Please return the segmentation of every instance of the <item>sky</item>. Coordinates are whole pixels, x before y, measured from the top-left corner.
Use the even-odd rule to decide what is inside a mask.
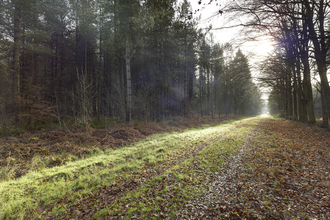
[[[214,41],[221,44],[231,42],[236,49],[240,48],[243,52],[249,59],[249,63],[251,67],[251,72],[253,77],[257,78],[260,74],[257,68],[256,68],[261,61],[265,59],[268,53],[272,53],[273,49],[274,49],[272,39],[265,37],[261,39],[257,42],[245,42],[244,37],[240,32],[241,28],[237,28],[223,29],[221,30],[217,29],[226,26],[235,24],[235,22],[239,22],[239,18],[237,18],[237,21],[232,20],[228,24],[228,17],[225,13],[221,15],[216,15],[221,7],[219,4],[223,4],[227,2],[233,0],[222,0],[214,1],[209,5],[202,5],[207,2],[208,4],[209,0],[202,0],[202,4],[198,4],[198,0],[188,0],[192,6],[193,11],[200,9],[194,16],[196,17],[201,16],[201,20],[199,22],[199,28],[208,28],[211,24],[213,29],[209,32],[212,32],[214,37]],[[267,100],[268,98],[268,89],[260,88],[263,94],[262,99]]]
[[[203,3],[209,2],[209,0],[202,0],[202,4],[200,6],[198,3],[199,0],[189,0],[192,7],[193,11],[199,9],[200,11],[196,13],[195,17],[201,15],[201,19],[199,22],[199,27],[204,28],[208,28],[211,24],[213,30],[211,30],[214,36],[216,42],[222,43],[231,42],[235,43],[236,42],[241,42],[245,38],[239,33],[242,28],[233,28],[221,30],[216,30],[216,29],[233,24],[236,24],[235,21],[230,21],[233,23],[229,24],[227,20],[228,16],[225,14],[213,16],[218,13],[219,9],[220,9],[219,2],[223,3],[229,0],[222,0],[214,1],[209,5],[203,6]],[[252,52],[258,56],[266,56],[270,52],[271,52],[273,48],[271,40],[266,38],[261,41],[257,42],[246,42],[242,45],[233,45],[238,46],[247,53],[246,55],[252,55]]]

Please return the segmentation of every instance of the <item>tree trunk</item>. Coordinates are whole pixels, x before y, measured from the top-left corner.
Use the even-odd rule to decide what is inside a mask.
[[[131,120],[131,104],[132,106],[131,97],[131,68],[130,70],[131,62],[131,58],[130,47],[129,40],[127,37],[126,44],[126,66],[127,84],[127,101],[126,118],[126,122],[130,122]]]
[[[210,113],[210,69],[211,68],[207,67],[207,98],[206,111],[206,115],[209,115]]]
[[[188,113],[188,80],[187,63],[187,30],[186,21],[183,23],[185,23],[184,30],[185,28],[184,45],[184,116],[187,117]]]
[[[15,1],[14,7],[14,36],[13,55],[13,100],[16,100],[20,94],[20,82],[19,84],[20,78],[20,71],[19,67],[20,63],[19,61],[20,57],[20,51],[21,31],[20,25],[21,19],[21,10],[19,1]]]
[[[316,63],[318,63],[319,73],[321,81],[321,85],[323,98],[324,106],[325,107],[323,113],[323,121],[322,126],[325,127],[329,127],[329,119],[330,111],[329,113],[330,105],[330,90],[328,81],[326,73],[327,72],[326,68],[326,64],[325,61],[323,62],[320,61]]]
[[[287,72],[286,77],[286,108],[286,114],[288,118],[292,118],[293,114],[293,110],[292,97],[292,93],[291,76],[291,72],[288,67],[286,71]]]
[[[310,76],[310,72],[308,58],[304,58],[303,62],[304,68],[303,75],[304,73],[303,86],[304,98],[306,99],[308,114],[308,120],[310,123],[314,123],[315,121],[315,116],[313,98],[312,89]]]
[[[200,100],[200,106],[201,118],[203,115],[203,110],[202,99],[203,87],[202,76],[202,72],[200,72],[200,98],[199,96]]]
[[[296,63],[297,75],[297,91],[298,97],[299,115],[299,120],[303,122],[307,122],[308,121],[307,116],[306,102],[304,96],[303,90],[302,88],[301,75],[300,71],[301,71],[300,67],[300,63],[298,62]]]
[[[294,119],[298,119],[298,111],[297,100],[298,102],[297,97],[297,82],[296,71],[293,63],[292,67],[293,73],[293,105]]]
[[[313,99],[312,87],[311,82],[310,70],[308,48],[308,37],[307,35],[308,31],[307,24],[305,21],[303,24],[303,30],[304,36],[303,34],[304,41],[302,41],[301,52],[301,58],[303,65],[304,69],[303,74],[304,75],[303,82],[303,86],[304,98],[306,99],[308,114],[308,121],[311,123],[315,123],[316,119],[315,118],[314,106]]]
[[[323,121],[322,126],[329,127],[330,103],[330,90],[329,83],[327,78],[326,57],[328,49],[326,45],[325,38],[325,28],[324,30],[325,11],[324,0],[319,1],[319,4],[317,14],[318,23],[315,24],[313,19],[314,17],[314,10],[310,6],[310,1],[304,0],[304,5],[306,8],[306,20],[311,37],[314,47],[314,52],[319,74],[321,81],[321,85],[323,97],[324,104],[326,109],[322,112],[323,114]],[[318,31],[320,36],[317,35],[314,25],[318,25]]]

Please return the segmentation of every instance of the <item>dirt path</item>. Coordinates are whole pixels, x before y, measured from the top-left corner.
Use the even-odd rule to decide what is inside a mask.
[[[195,200],[190,201],[178,213],[181,218],[188,219],[311,219],[330,219],[330,134],[328,130],[291,121],[264,118],[251,132],[237,155],[229,159],[227,165],[223,167],[223,171],[210,180],[204,187],[206,192]]]
[[[131,199],[126,201],[119,201],[124,197],[133,193],[140,188],[149,188],[150,200],[154,199],[156,191],[158,191],[157,186],[152,183],[153,179],[162,176],[166,176],[167,187],[172,188],[170,187],[176,188],[175,184],[178,183],[176,179],[176,175],[170,175],[164,174],[176,166],[181,166],[185,161],[195,157],[203,150],[227,137],[230,134],[250,124],[257,119],[240,122],[240,121],[236,123],[232,130],[220,135],[209,139],[197,145],[195,145],[178,154],[174,155],[161,162],[154,166],[145,165],[140,174],[134,176],[135,179],[119,180],[114,184],[100,189],[96,192],[94,192],[92,197],[87,197],[79,201],[79,204],[73,205],[68,208],[69,216],[79,219],[90,219],[101,209],[105,209],[108,207],[116,207],[117,212],[107,216],[98,217],[96,218],[108,219],[127,218],[126,214],[135,199]],[[52,214],[43,216],[43,219],[53,219],[54,215]],[[141,213],[134,216],[137,218],[142,218],[143,214]],[[66,204],[66,200],[62,200],[57,204]],[[97,200],[98,204],[95,204],[95,200]],[[75,211],[79,209],[79,213]],[[167,211],[163,210],[164,214]],[[90,207],[87,210],[86,207]]]
[[[23,203],[1,213],[5,216],[11,216],[15,213],[4,214],[14,209],[21,210],[21,219],[216,219],[330,219],[330,131],[319,127],[281,119],[255,117],[217,126],[184,132],[160,135],[142,142],[133,152],[127,147],[99,154],[102,161],[96,160],[92,164],[76,167],[71,164],[73,171],[61,171],[60,176],[56,174],[34,180],[30,178],[29,186],[18,181],[11,184],[17,196],[26,195],[34,203]],[[55,198],[42,197],[42,193],[50,189],[56,193],[51,195]],[[2,196],[8,198],[5,202],[11,202],[12,193],[3,191]],[[7,219],[20,219],[16,217]]]
[[[235,128],[211,141],[206,142],[195,150],[189,153],[184,157],[184,161],[173,161],[175,166],[168,166],[164,173],[154,178],[148,180],[135,191],[128,193],[120,200],[116,203],[109,206],[105,215],[96,215],[95,219],[175,219],[179,218],[184,219],[188,218],[187,206],[195,206],[201,204],[189,204],[191,198],[195,198],[200,196],[198,192],[202,187],[206,187],[212,178],[216,176],[219,167],[227,158],[231,158],[233,153],[240,148],[247,138],[246,136],[261,118],[254,118],[251,120],[237,123]],[[138,196],[131,196],[132,194]]]
[[[254,137],[259,126],[262,122],[260,121],[247,136],[244,143],[235,156],[227,158],[226,165],[222,169],[223,171],[212,177],[207,184],[203,186],[205,190],[204,194],[197,198],[196,200],[190,201],[188,203],[183,209],[178,212],[178,216],[187,217],[190,219],[219,218],[220,216],[225,218],[236,217],[231,215],[231,213],[223,213],[221,214],[221,210],[225,211],[224,207],[220,205],[224,203],[234,205],[232,200],[226,195],[227,190],[237,195],[238,181],[239,177],[243,174],[242,171],[244,155],[250,146],[250,141]],[[218,209],[220,212],[217,212]]]

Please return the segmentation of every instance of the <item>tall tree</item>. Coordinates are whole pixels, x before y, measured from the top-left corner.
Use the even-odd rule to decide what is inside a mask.
[[[323,121],[322,125],[329,128],[330,106],[330,89],[329,82],[327,76],[327,64],[326,60],[327,54],[330,48],[329,43],[329,36],[326,35],[326,24],[327,20],[326,16],[329,11],[329,4],[330,2],[326,0],[314,1],[303,0],[303,4],[306,9],[306,21],[311,41],[313,42],[315,58],[317,65],[319,74],[321,81],[322,94],[324,102],[325,110],[323,113]]]
[[[290,118],[296,108],[296,103],[292,103],[292,100],[298,101],[300,112],[299,118],[303,121],[307,121],[307,117],[303,116],[308,113],[308,119],[311,123],[315,121],[312,92],[311,88],[310,69],[309,63],[311,59],[315,57],[321,78],[323,78],[323,85],[326,91],[328,91],[329,84],[326,78],[325,69],[324,55],[328,49],[326,42],[326,36],[324,30],[324,15],[328,10],[326,1],[288,1],[284,4],[280,1],[257,1],[253,0],[230,6],[227,11],[234,12],[236,17],[238,12],[239,15],[247,17],[246,21],[241,25],[247,28],[248,31],[256,30],[260,32],[266,32],[274,36],[277,41],[281,43],[280,47],[285,50],[288,64],[292,68],[286,68],[286,80],[283,82],[286,87],[286,91],[284,91],[286,95],[286,115]],[[308,48],[310,48],[310,42],[313,42],[313,48],[315,56],[312,56]],[[326,110],[324,117],[323,123],[328,124],[327,112]],[[292,98],[292,94],[298,96]],[[325,96],[327,92],[323,92]],[[300,69],[302,73],[300,76]]]
[[[224,72],[224,51],[223,46],[222,46],[218,43],[213,46],[212,52],[212,56],[213,66],[212,64],[214,79],[214,99],[216,114],[221,115],[223,108],[223,100],[222,96],[223,84],[224,81],[222,79]]]
[[[233,104],[234,114],[238,114],[239,113],[243,115],[246,114],[247,109],[249,103],[245,101],[248,99],[250,95],[249,90],[252,86],[252,82],[250,70],[248,60],[242,52],[241,50],[238,50],[233,60],[229,63],[228,74],[229,91],[231,95],[231,99],[233,100]]]
[[[234,90],[230,91],[231,82],[227,79],[230,73],[224,57],[233,55],[224,52],[226,47],[216,44],[199,29],[190,5],[188,1],[164,0],[155,1],[125,0],[67,0],[1,0],[0,5],[0,67],[0,107],[1,111],[13,105],[2,91],[10,90],[11,99],[19,100],[20,105],[16,112],[21,115],[37,117],[44,114],[40,109],[48,109],[46,105],[38,109],[44,99],[53,105],[59,120],[63,115],[85,118],[76,122],[89,123],[93,117],[116,117],[129,121],[133,118],[142,116],[146,119],[160,120],[175,115],[189,116],[189,114],[197,111],[204,115],[213,114],[233,113],[232,100]]]

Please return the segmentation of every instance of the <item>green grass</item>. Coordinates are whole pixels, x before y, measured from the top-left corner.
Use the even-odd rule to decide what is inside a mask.
[[[113,216],[120,216],[124,214],[126,219],[141,218],[156,219],[160,218],[177,217],[175,211],[181,208],[187,201],[198,198],[204,192],[201,186],[207,182],[208,176],[215,172],[219,172],[219,167],[223,165],[224,159],[235,154],[245,141],[246,136],[256,124],[256,121],[231,133],[223,139],[212,144],[199,152],[198,156],[189,158],[180,164],[168,169],[163,175],[155,177],[141,187],[135,190],[134,194],[139,196],[132,197],[130,193],[123,197],[119,203],[114,204],[106,209],[113,210],[109,213]],[[95,215],[95,219],[99,219],[103,217],[104,209]],[[163,213],[163,216],[159,216],[159,213]],[[146,197],[141,195],[148,195]],[[132,207],[127,209],[126,207]]]
[[[109,186],[116,182],[132,179],[146,169],[153,170],[162,170],[157,174],[151,175],[149,180],[136,189],[124,195],[121,199],[121,203],[114,202],[108,207],[96,212],[95,219],[110,213],[114,215],[120,214],[124,207],[127,217],[135,217],[139,211],[139,217],[148,218],[150,213],[156,214],[161,211],[165,202],[169,208],[171,216],[175,216],[175,210],[181,207],[181,202],[194,197],[203,192],[195,185],[202,184],[204,180],[195,179],[196,174],[212,172],[223,163],[223,158],[232,155],[243,142],[246,135],[259,119],[252,118],[239,121],[230,121],[217,126],[207,126],[197,129],[191,129],[181,133],[177,132],[158,134],[149,137],[132,145],[114,150],[100,151],[85,159],[79,160],[75,158],[69,160],[63,165],[50,168],[42,166],[41,158],[35,158],[35,168],[17,180],[4,181],[0,183],[0,219],[33,219],[38,218],[50,210],[39,208],[54,205],[51,211],[57,217],[66,213],[70,205],[78,204],[80,199],[84,196],[92,195],[94,191],[104,186]],[[240,124],[245,124],[249,125],[237,129],[220,141],[216,141],[218,137],[234,129]],[[197,147],[198,146],[207,146],[194,157],[185,156]],[[154,190],[153,196],[148,196],[141,200],[141,194],[148,192]],[[170,178],[171,182],[165,182],[164,178]],[[163,197],[167,195],[174,195],[170,198]],[[133,204],[133,205],[126,208],[125,204]],[[195,169],[195,161],[199,161]],[[253,119],[253,123],[247,122]]]

